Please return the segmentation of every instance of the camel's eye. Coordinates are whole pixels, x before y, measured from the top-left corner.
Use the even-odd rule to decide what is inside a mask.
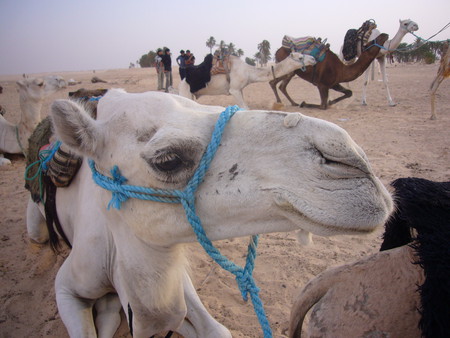
[[[165,183],[171,183],[182,186],[186,184],[194,172],[195,168],[201,157],[203,148],[199,143],[194,140],[189,142],[184,139],[181,141],[170,139],[174,144],[164,147],[159,147],[155,150],[151,141],[146,144],[147,150],[141,153],[141,158],[146,161],[150,168],[152,176],[158,180]]]
[[[159,170],[163,172],[173,172],[182,167],[183,163],[182,159],[176,154],[172,153],[166,153],[154,158],[152,164]]]

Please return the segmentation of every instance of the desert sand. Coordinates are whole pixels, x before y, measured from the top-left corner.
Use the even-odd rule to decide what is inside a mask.
[[[450,181],[450,81],[444,81],[438,90],[436,102],[438,120],[430,120],[430,102],[428,89],[439,65],[407,64],[387,67],[392,97],[398,104],[394,107],[388,107],[384,88],[378,73],[368,89],[368,106],[361,106],[362,77],[348,84],[353,91],[354,96],[324,111],[289,106],[287,100],[283,99],[287,112],[296,112],[330,121],[343,127],[364,150],[369,158],[375,172],[386,186],[394,179],[402,177],[419,177],[439,181]],[[56,257],[48,246],[30,243],[26,231],[26,205],[29,194],[24,185],[25,159],[21,156],[11,156],[12,165],[0,167],[0,232],[0,337],[68,337],[57,310],[54,293],[54,278],[69,250]],[[291,305],[295,296],[308,280],[329,267],[357,260],[378,251],[383,230],[379,228],[373,233],[363,236],[342,236],[327,238],[313,236],[313,244],[306,247],[299,246],[293,233],[274,233],[261,236],[254,275],[275,337],[286,337]],[[194,283],[203,302],[213,316],[231,330],[233,337],[261,337],[262,333],[251,304],[242,300],[233,276],[222,270],[206,255],[198,244],[192,244],[188,249]],[[130,92],[156,91],[156,70],[147,68],[76,72],[51,73],[83,82],[56,93],[46,101],[42,111],[43,116],[47,116],[49,106],[54,99],[68,97],[68,92],[81,88],[123,88]],[[19,100],[15,83],[22,75],[12,76],[0,76],[0,84],[3,88],[0,103],[6,111],[5,117],[14,123],[19,119]],[[251,84],[244,89],[244,96],[251,109],[270,109],[275,100],[268,83]],[[294,78],[288,88],[294,100],[320,103],[317,88],[299,78]],[[248,238],[218,241],[216,246],[232,260],[243,265]],[[204,104],[226,106],[235,103],[232,96],[204,96],[197,101]],[[115,337],[131,337],[124,319]],[[94,75],[108,82],[92,84],[90,80]],[[179,84],[178,70],[174,68],[174,88]],[[331,91],[331,98],[335,98],[337,94]],[[31,74],[35,77],[50,74]]]

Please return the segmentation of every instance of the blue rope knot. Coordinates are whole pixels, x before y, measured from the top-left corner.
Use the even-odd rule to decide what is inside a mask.
[[[236,273],[236,280],[240,291],[244,301],[248,302],[248,294],[254,294],[258,295],[260,290],[256,285],[251,270],[250,272],[246,270],[242,270],[242,271]]]
[[[109,210],[111,206],[119,210],[120,210],[121,206],[122,203],[126,201],[129,197],[123,192],[121,190],[122,185],[128,180],[123,176],[122,176],[118,167],[119,166],[115,166],[110,171],[113,178],[111,182],[110,182],[112,189],[110,189],[112,192],[112,197],[107,207],[108,211]]]

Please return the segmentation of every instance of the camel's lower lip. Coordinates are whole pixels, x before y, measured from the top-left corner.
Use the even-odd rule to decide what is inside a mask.
[[[280,208],[290,220],[297,219],[300,224],[301,221],[302,225],[301,228],[317,235],[326,236],[337,234],[364,234],[372,232],[370,229],[360,228],[354,228],[342,225],[333,224],[326,224],[322,222],[319,222],[307,216],[288,202],[290,206],[285,205],[279,206]],[[305,221],[308,223],[305,226]]]
[[[286,218],[300,228],[317,235],[324,236],[328,236],[342,234],[366,234],[371,232],[377,228],[380,224],[374,224],[368,225],[368,222],[363,222],[360,224],[355,223],[353,219],[338,219],[337,215],[333,218],[328,216],[328,219],[316,217],[308,215],[308,212],[303,212],[301,207],[291,200],[295,197],[290,196],[289,192],[285,191],[284,192],[275,194],[274,201],[280,213]]]

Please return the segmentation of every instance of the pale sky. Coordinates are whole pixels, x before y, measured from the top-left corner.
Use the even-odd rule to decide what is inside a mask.
[[[231,42],[244,51],[244,57],[252,57],[257,51],[257,45],[264,40],[270,41],[272,55],[280,45],[284,34],[296,37],[310,36],[327,38],[333,52],[338,53],[347,30],[351,28],[359,28],[365,20],[374,19],[379,29],[393,37],[399,28],[399,19],[412,19],[420,26],[416,34],[426,39],[438,31],[450,21],[450,0],[380,0],[376,1],[334,0],[315,1],[311,0],[229,0],[225,1],[175,0],[0,0],[0,75],[12,74],[93,70],[128,68],[130,62],[136,62],[144,54],[159,47],[167,46],[171,49],[174,63],[180,49],[191,49],[199,64],[209,51],[205,43],[211,35],[218,41]],[[444,40],[450,37],[449,28],[431,40]],[[408,33],[402,42],[412,43],[416,39]]]

